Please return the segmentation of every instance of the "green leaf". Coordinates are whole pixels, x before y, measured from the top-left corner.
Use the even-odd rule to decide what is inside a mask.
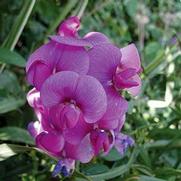
[[[134,17],[136,13],[137,9],[137,0],[128,0],[124,1],[124,2],[126,10],[129,15],[129,16]]]
[[[21,67],[25,67],[25,63],[26,63],[25,59],[20,55],[17,53],[4,48],[0,48],[0,62],[7,64],[15,65]]]
[[[14,23],[9,34],[8,35],[6,40],[4,41],[3,46],[3,47],[7,48],[11,50],[13,50],[26,24],[30,15],[35,4],[36,0],[24,0],[23,8],[21,9],[20,13]]]
[[[29,147],[17,145],[11,144],[0,144],[0,161],[4,160],[8,158],[17,154],[18,153],[22,153],[27,151],[31,151],[33,148],[34,147]]]
[[[162,48],[160,44],[156,42],[152,42],[148,44],[145,49],[145,60],[148,62],[152,61],[156,56],[158,52]]]
[[[15,74],[9,71],[4,71],[4,72],[0,74],[0,82],[1,82],[0,86],[0,90],[4,91],[9,94],[18,95],[23,93],[19,84],[17,78]],[[1,94],[0,92],[0,97],[5,97],[1,95]]]
[[[1,81],[0,88],[0,114],[3,113],[5,113],[14,110],[23,105],[24,105],[25,101],[25,95],[23,91],[22,91],[20,86],[16,77],[13,73],[8,71],[4,71],[4,72],[0,74],[0,83]]]
[[[141,177],[140,175],[139,181],[167,181],[165,180],[153,177],[147,176],[142,175]]]
[[[21,128],[15,127],[2,127],[4,128],[0,128],[0,140],[7,141],[12,141],[24,143],[29,144],[34,144],[34,142],[32,138],[26,130]]]
[[[81,169],[81,171],[87,175],[99,174],[105,172],[109,171],[109,168],[105,165],[97,163],[93,164],[86,166]]]
[[[5,98],[2,100],[0,100],[0,114],[8,112],[16,109],[23,105],[24,105],[25,101],[25,99],[20,98],[18,99],[14,97],[9,97],[11,98]]]
[[[120,160],[124,157],[126,156],[124,155],[125,156],[121,156],[119,152],[114,148],[112,149],[111,150],[108,155],[104,156],[101,156],[104,160],[109,161],[116,161]]]
[[[127,164],[123,165],[120,166],[109,170],[109,171],[104,173],[95,175],[92,175],[89,177],[95,181],[104,180],[104,179],[108,180],[106,179],[111,179],[113,178],[121,175],[129,170],[132,164],[137,157],[139,152],[139,151],[138,147],[135,147],[133,152]]]

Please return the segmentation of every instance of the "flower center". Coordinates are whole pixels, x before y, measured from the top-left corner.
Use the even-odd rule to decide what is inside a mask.
[[[67,103],[63,103],[58,106],[54,107],[50,110],[50,115],[52,119],[52,121],[56,128],[59,128],[57,129],[62,130],[72,128],[76,125],[79,119],[80,113],[80,111],[76,105],[70,102],[69,103],[65,102]]]

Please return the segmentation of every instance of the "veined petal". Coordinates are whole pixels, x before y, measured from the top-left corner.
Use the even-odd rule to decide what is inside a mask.
[[[128,108],[128,104],[126,100],[122,97],[119,94],[119,93],[112,88],[108,88],[106,92],[107,92],[107,99],[108,101],[107,108],[106,112],[99,122],[99,127],[103,129],[114,129],[118,126],[119,122],[119,119],[126,113]]]
[[[57,35],[52,35],[54,36],[49,36],[51,37],[49,38],[55,42],[59,43],[60,44],[73,46],[80,47],[90,47],[90,49],[93,45],[89,42],[85,40],[75,37],[72,37],[68,36],[70,37],[63,36],[65,37]]]
[[[46,79],[52,74],[53,74],[53,70],[55,65],[58,60],[60,52],[59,50],[59,46],[57,43],[53,42],[50,42],[46,44],[37,49],[34,53],[31,54],[26,65],[27,78],[30,84],[34,85],[38,90],[42,87],[41,86]]]
[[[36,138],[36,145],[40,148],[52,154],[53,155],[59,155],[62,150],[64,146],[64,139],[61,135],[53,133],[52,133],[43,132],[39,134]]]
[[[121,63],[123,67],[128,68],[132,68],[136,69],[137,72],[139,72],[141,68],[141,66],[139,54],[137,49],[135,45],[133,44],[131,44],[127,46],[120,49],[122,54]]]
[[[104,44],[100,44],[95,46],[91,49],[88,52],[90,60],[90,65],[88,75],[94,76],[96,78],[105,86],[109,86],[110,82],[111,84],[112,78],[113,76],[116,71],[117,66],[120,64],[121,58],[121,53],[119,49],[115,46],[111,44],[105,43]]]
[[[88,133],[92,129],[92,125],[85,122],[83,118],[83,116],[81,116],[77,124],[74,128],[64,130],[63,134],[65,139],[65,141],[66,141],[71,144],[76,145],[80,143],[81,141]]]
[[[90,134],[87,134],[78,145],[74,145],[66,143],[65,148],[66,152],[66,156],[69,158],[75,159],[78,160],[83,163],[87,163],[92,159],[94,155],[94,151],[92,147],[92,145],[90,139]]]
[[[63,102],[67,101],[71,101],[69,100],[74,97],[75,91],[77,84],[79,76],[77,73],[69,71],[64,71],[57,73],[48,78],[43,85],[41,90],[40,93],[41,99],[43,104],[47,107],[51,107]]]
[[[85,121],[89,123],[93,123],[97,121],[102,117],[106,110],[107,104],[107,99],[106,94],[102,85],[99,83],[100,82],[93,77],[89,76],[80,76],[76,89],[75,94],[75,101],[77,102],[78,106],[82,112],[84,116]]]
[[[89,42],[93,45],[101,44],[106,43],[110,43],[110,42],[108,38],[109,37],[107,37],[103,34],[99,32],[89,32],[89,33],[85,35],[83,39]]]
[[[82,75],[87,74],[89,67],[89,59],[88,55],[86,51],[83,47],[69,46],[64,45],[60,51],[62,51],[62,54],[60,59],[56,66],[56,68],[57,72],[62,71],[73,71],[78,73]]]

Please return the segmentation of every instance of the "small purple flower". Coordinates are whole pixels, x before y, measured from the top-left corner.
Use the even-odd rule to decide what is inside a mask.
[[[63,175],[65,177],[69,176],[71,173],[69,172],[71,172],[75,169],[74,165],[75,167],[75,161],[70,159],[65,159],[63,160],[59,160],[55,166],[53,172],[52,171],[52,176],[55,177],[59,174]]]
[[[130,136],[120,133],[116,135],[115,142],[115,147],[121,155],[123,155],[129,147],[133,146],[135,143],[133,139],[133,138],[130,137]]]

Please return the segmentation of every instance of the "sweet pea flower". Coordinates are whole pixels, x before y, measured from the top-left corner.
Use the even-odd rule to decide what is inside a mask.
[[[121,94],[121,90],[126,90],[134,96],[139,94],[141,86],[141,81],[139,75],[141,68],[140,60],[138,52],[134,44],[132,44],[120,49],[111,43],[107,36],[99,32],[91,32],[82,37],[78,36],[78,30],[80,26],[80,21],[78,17],[71,17],[61,23],[58,29],[57,34],[50,36],[50,41],[33,52],[29,58],[26,66],[27,78],[30,84],[35,87],[27,94],[27,99],[29,104],[34,110],[37,117],[37,121],[28,123],[28,131],[34,139],[37,147],[49,155],[59,160],[56,165],[52,174],[55,178],[59,173],[65,176],[69,176],[75,168],[75,161],[79,161],[82,163],[88,163],[95,156],[101,153],[107,154],[113,146],[117,149],[120,154],[124,154],[127,148],[134,145],[134,140],[126,134],[120,133],[124,124],[128,107],[128,103]]]
[[[37,49],[29,58],[26,67],[27,79],[30,84],[36,87],[39,91],[43,83],[49,76],[57,72],[69,70],[74,71],[80,74],[85,74],[88,72],[89,64],[89,59],[85,47],[91,47],[92,45],[88,42],[84,40],[78,38],[77,31],[79,27],[80,23],[78,17],[71,17],[61,25],[58,31],[58,35],[50,36],[50,41],[46,44]]]
[[[108,43],[103,43],[95,45],[89,52],[88,51],[90,62],[89,70],[88,74],[97,78],[103,85],[106,89],[109,87],[115,87],[113,88],[117,91],[122,90],[127,90],[134,96],[138,95],[140,91],[141,83],[141,81],[139,77],[139,74],[141,70],[140,60],[138,52],[134,44],[131,44],[126,47],[122,48],[121,50],[112,44]]]
[[[94,123],[100,119],[106,111],[107,103],[107,98],[104,89],[97,79],[93,77],[85,75],[81,76],[75,72],[69,71],[64,71],[57,73],[47,79],[45,83],[44,83],[40,92],[41,100],[45,107],[50,109],[50,113],[54,109],[62,109],[62,106],[66,107],[67,111],[65,111],[66,120],[70,122],[67,124],[72,124],[70,127],[74,126],[76,120],[78,120],[77,116],[82,113],[84,118],[87,123]]]

